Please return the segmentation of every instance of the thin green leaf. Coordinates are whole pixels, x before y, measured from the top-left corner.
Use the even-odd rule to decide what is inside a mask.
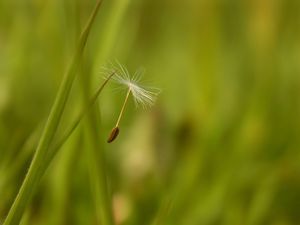
[[[59,125],[61,118],[63,112],[74,80],[78,71],[78,68],[80,64],[83,53],[84,48],[86,44],[89,33],[98,11],[102,2],[103,1],[99,0],[96,5],[87,24],[82,33],[80,38],[78,47],[73,58],[71,65],[68,71],[65,75],[60,86],[59,90],[49,116],[37,148],[35,154],[25,178],[19,191],[14,201],[4,222],[4,225],[17,225],[20,221],[28,203],[30,200],[43,174],[42,168],[46,158],[47,152]]]

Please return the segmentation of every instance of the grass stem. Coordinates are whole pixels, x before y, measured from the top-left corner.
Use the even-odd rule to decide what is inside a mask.
[[[89,101],[86,107],[84,107],[80,114],[78,116],[74,121],[72,124],[63,135],[56,143],[53,148],[53,149],[50,150],[47,156],[45,164],[45,170],[46,170],[59,150],[64,144],[75,130],[78,126],[84,117],[93,106],[103,89],[111,78],[115,73],[113,72],[103,83],[97,90],[90,100]]]
[[[47,121],[38,145],[34,156],[28,171],[16,197],[13,203],[3,224],[4,225],[15,225],[19,224],[23,214],[34,192],[38,185],[43,174],[43,170],[41,168],[43,167],[49,147],[52,141],[57,130],[59,124],[68,98],[71,90],[72,85],[78,71],[78,67],[81,61],[82,56],[84,48],[86,44],[91,28],[101,4],[102,0],[99,0],[96,5],[87,24],[84,29],[81,35],[78,46],[73,58],[71,65],[68,70],[63,79],[60,86],[54,103],[52,107]]]

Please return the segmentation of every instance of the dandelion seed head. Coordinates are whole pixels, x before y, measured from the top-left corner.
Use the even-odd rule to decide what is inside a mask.
[[[129,72],[126,67],[121,64],[118,62],[114,63],[109,63],[109,67],[105,67],[103,68],[103,72],[105,75],[105,79],[110,74],[114,72],[116,73],[112,79],[112,80],[130,89],[136,106],[140,106],[144,108],[150,107],[153,106],[160,91],[158,88],[148,87],[144,87],[144,86],[140,84],[142,77],[144,73],[144,69],[138,69],[132,76]]]

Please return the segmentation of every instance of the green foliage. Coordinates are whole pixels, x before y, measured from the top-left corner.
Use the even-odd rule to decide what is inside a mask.
[[[0,0],[0,224],[17,224],[20,218],[22,225],[105,224],[140,225],[140,224],[169,225],[255,225],[295,225],[300,223],[300,156],[299,152],[300,114],[300,66],[299,62],[300,50],[300,4],[294,0],[257,0],[253,1],[221,0],[154,1],[148,0],[104,0],[88,39],[85,54],[81,55],[86,39],[82,39],[80,50],[69,70],[68,66],[76,50],[80,33],[94,8],[96,1],[76,0],[53,1],[33,0]],[[91,97],[104,81],[101,76],[101,66],[116,59],[126,65],[131,73],[141,66],[147,69],[143,80],[162,90],[154,107],[146,110],[136,109],[130,97],[120,125],[120,134],[114,142],[107,144],[106,140],[120,112],[126,91],[114,91],[115,85],[110,82],[102,92],[99,103],[90,108]],[[26,175],[31,173],[30,165],[33,158],[40,163],[35,168],[35,176],[10,210]],[[63,78],[65,70],[69,75]],[[9,219],[4,223],[7,214]]]

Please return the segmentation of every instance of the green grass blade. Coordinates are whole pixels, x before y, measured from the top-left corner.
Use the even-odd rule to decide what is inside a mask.
[[[4,225],[12,225],[19,224],[20,221],[28,203],[30,200],[43,174],[41,169],[45,161],[48,149],[57,130],[67,100],[75,77],[80,63],[84,48],[86,44],[89,33],[98,11],[100,7],[102,1],[98,1],[90,18],[88,22],[81,35],[78,47],[73,58],[71,65],[68,71],[65,75],[60,86],[60,87],[46,124],[40,140],[35,154],[27,174],[17,195],[14,201],[4,222]]]
[[[75,130],[78,126],[84,117],[92,107],[95,103],[96,101],[103,89],[114,74],[113,72],[103,83],[98,89],[89,101],[86,107],[83,108],[81,112],[68,129],[63,135],[60,140],[56,142],[55,146],[49,151],[45,162],[43,166],[45,170],[46,170],[59,150],[64,144]]]
[[[99,140],[99,133],[101,132],[100,125],[100,117],[99,108],[95,107],[88,114],[84,129],[86,136],[86,140],[89,145],[88,152],[90,175],[91,187],[93,194],[93,198],[95,206],[95,211],[97,212],[98,222],[104,225],[113,225],[114,221],[112,209],[112,205],[111,192],[109,188],[106,163],[104,147]],[[122,24],[124,17],[129,5],[130,0],[112,1],[112,8],[108,15],[108,23],[98,47],[98,53],[95,61],[101,64],[109,58]],[[89,85],[93,80],[93,75],[96,73],[92,73],[89,80],[87,76],[83,77],[83,82],[81,82],[85,101],[87,101],[87,97],[89,93]]]
[[[114,223],[112,208],[111,192],[109,188],[109,183],[107,175],[108,173],[107,169],[105,156],[103,148],[99,140],[100,126],[100,118],[98,108],[94,107],[87,118],[84,128],[85,134],[85,139],[87,143],[87,151],[89,162],[89,168],[91,190],[93,195],[93,200],[95,205],[94,208],[96,215],[98,224],[109,225],[113,225]]]
[[[91,190],[93,194],[94,210],[95,216],[97,223],[104,225],[114,225],[113,219],[110,193],[108,188],[106,163],[104,151],[99,140],[100,128],[100,123],[99,108],[95,106],[88,111],[84,125],[84,128],[86,152],[89,161],[88,166],[89,173],[90,177],[91,186]],[[87,105],[89,101],[88,97],[90,89],[89,82],[90,74],[86,71],[82,71],[81,76],[80,75],[81,80],[83,99],[83,105]]]

